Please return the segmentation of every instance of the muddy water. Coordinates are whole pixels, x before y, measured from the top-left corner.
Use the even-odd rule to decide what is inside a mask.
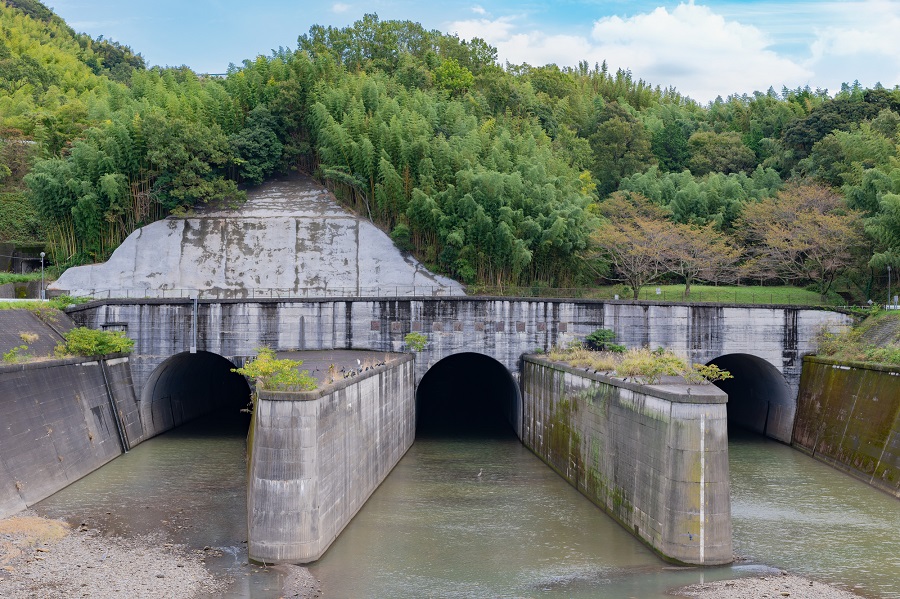
[[[900,540],[900,503],[787,447],[755,437],[737,438],[730,444],[735,552],[750,559],[728,567],[705,569],[668,567],[550,470],[514,438],[479,440],[419,440],[312,571],[322,582],[325,598],[422,597],[663,598],[668,589],[689,583],[751,574],[779,567],[854,589],[871,597],[900,598]],[[219,575],[234,580],[227,597],[278,598],[279,576],[246,564],[244,430],[241,426],[224,429],[194,424],[153,439],[36,506],[38,513],[87,523],[113,534],[134,535],[163,531],[169,539],[202,551],[209,546],[207,564]]]

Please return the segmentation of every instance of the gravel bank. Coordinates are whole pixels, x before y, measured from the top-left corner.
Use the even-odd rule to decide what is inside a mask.
[[[828,585],[785,573],[781,575],[747,578],[691,585],[674,590],[670,593],[677,597],[688,597],[702,599],[762,599],[766,598],[779,599],[786,597],[793,599],[859,599],[859,595]]]
[[[202,593],[217,595],[225,588],[227,581],[214,580],[203,564],[205,551],[190,551],[183,547],[164,542],[162,537],[136,537],[125,539],[104,536],[83,526],[73,530],[64,522],[37,517],[27,511],[0,521],[0,597],[55,599],[128,597],[134,599],[190,598]]]
[[[282,591],[283,599],[291,598],[294,599],[315,599],[321,596],[321,586],[319,581],[313,577],[307,568],[299,566],[286,564],[275,566],[272,569],[283,574]]]

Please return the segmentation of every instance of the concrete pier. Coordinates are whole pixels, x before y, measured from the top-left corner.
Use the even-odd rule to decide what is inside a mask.
[[[394,354],[382,365],[314,391],[294,393],[260,392],[253,419],[248,482],[248,509],[249,553],[252,560],[268,563],[307,563],[319,559],[413,443],[415,433],[414,356]]]
[[[726,395],[712,385],[681,384],[641,385],[574,368],[536,356],[525,356],[523,378],[523,442],[570,483],[661,556],[675,563],[710,565],[730,563],[733,559],[727,436]]]

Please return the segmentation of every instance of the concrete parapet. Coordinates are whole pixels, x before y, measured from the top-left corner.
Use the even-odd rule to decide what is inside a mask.
[[[91,472],[121,454],[129,443],[120,419],[124,406],[135,401],[126,356],[108,356],[102,359],[74,358],[0,366],[0,514],[0,518],[28,507]]]
[[[900,367],[841,361],[825,358],[809,356],[804,359],[793,439],[793,445],[808,454],[895,496],[900,498]]]
[[[395,355],[384,365],[314,391],[296,393],[260,392],[254,414],[248,483],[248,506],[249,556],[254,560],[269,563],[306,563],[318,560],[413,443],[415,433],[414,360],[411,355]]]
[[[642,385],[526,355],[522,382],[524,419],[522,441],[570,483],[666,560],[678,563],[712,565],[729,563],[733,560],[728,461],[726,395],[712,385]]]

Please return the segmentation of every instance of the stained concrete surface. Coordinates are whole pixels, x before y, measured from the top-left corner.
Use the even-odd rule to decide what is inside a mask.
[[[74,295],[93,295],[103,297],[158,297],[174,290],[197,290],[214,297],[242,297],[250,290],[273,290],[282,296],[363,295],[462,294],[464,289],[454,281],[432,273],[410,256],[399,251],[387,235],[371,223],[341,208],[331,193],[308,177],[298,176],[271,181],[249,192],[247,202],[237,210],[212,206],[185,217],[170,217],[132,232],[106,263],[70,268],[49,289]]]
[[[0,353],[6,353],[13,349],[26,345],[27,349],[19,350],[20,357],[27,354],[33,357],[40,357],[53,356],[57,344],[63,341],[62,335],[74,327],[72,321],[65,313],[57,311],[48,311],[43,313],[43,320],[30,310],[18,309],[0,310]]]
[[[677,384],[670,378],[661,385],[640,385],[599,373],[589,372],[533,355],[525,357],[523,380],[523,443],[586,496],[667,560],[700,565],[726,564],[732,561],[732,530],[730,510],[726,406],[727,396],[713,385]]]
[[[248,476],[248,548],[251,559],[268,563],[305,563],[318,560],[413,443],[415,430],[414,359],[410,354],[392,354],[384,365],[309,392],[259,392],[254,419]],[[304,352],[308,361],[305,366],[334,359],[343,364],[348,355],[330,355],[324,351],[317,357]]]

